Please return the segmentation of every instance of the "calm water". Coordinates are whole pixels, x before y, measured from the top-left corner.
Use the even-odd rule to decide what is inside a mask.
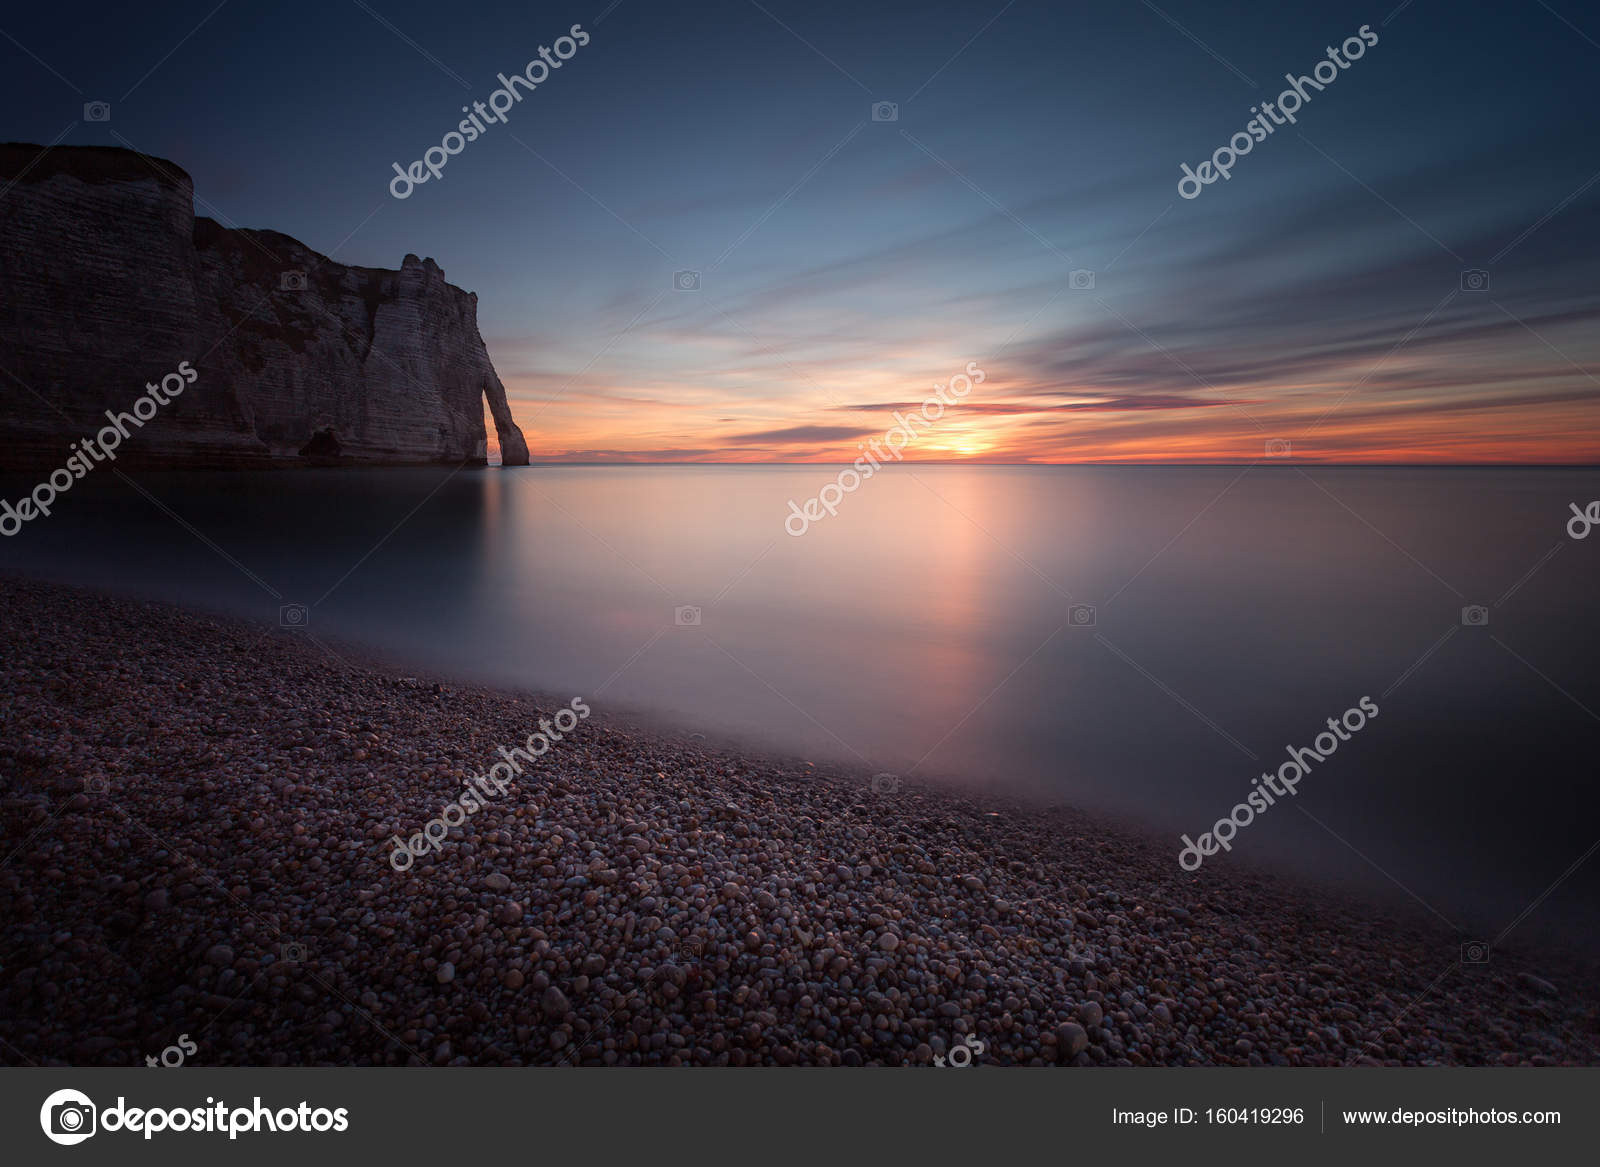
[[[1600,498],[1600,472],[1561,470],[1297,469],[1273,465],[1241,469],[898,467],[866,484],[801,538],[784,533],[787,500],[811,498],[836,470],[817,467],[587,467],[499,470],[313,471],[264,475],[137,474],[138,483],[238,563],[237,567],[153,503],[103,471],[60,499],[55,515],[0,543],[0,569],[80,582],[276,621],[282,604],[307,604],[310,632],[368,644],[423,666],[590,700],[597,709],[640,711],[670,724],[896,772],[1049,796],[1155,826],[1197,836],[1249,792],[1251,779],[1367,695],[1382,712],[1211,863],[1242,862],[1396,889],[1379,868],[1470,934],[1495,935],[1596,842],[1600,827],[1596,771],[1600,701],[1594,586],[1600,540],[1567,538],[1568,503]],[[1517,936],[1558,928],[1567,940],[1592,939],[1600,854],[1558,889]],[[1488,607],[1488,626],[1463,626],[1466,604]],[[1094,605],[1093,624],[1071,620],[1077,604]],[[677,623],[683,606],[699,608],[699,625]],[[13,499],[32,483],[0,483]]]

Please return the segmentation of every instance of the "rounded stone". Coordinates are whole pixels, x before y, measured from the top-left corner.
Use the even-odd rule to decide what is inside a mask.
[[[1059,1060],[1070,1060],[1087,1048],[1089,1043],[1088,1035],[1083,1027],[1076,1023],[1066,1022],[1057,1027],[1056,1034]]]

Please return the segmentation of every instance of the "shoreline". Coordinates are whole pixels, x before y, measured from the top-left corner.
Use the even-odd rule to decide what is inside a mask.
[[[11,576],[0,578],[6,620],[0,642],[0,798],[4,805],[0,881],[11,910],[0,966],[0,1064],[131,1065],[190,1034],[195,1064],[359,1065],[924,1064],[973,1050],[985,1065],[1600,1064],[1594,972],[1577,959],[1497,949],[1487,964],[1462,963],[1460,937],[1426,917],[1241,866],[1183,875],[1165,842],[1100,816],[932,785],[878,791],[849,767],[748,753],[662,730],[622,727],[603,704],[401,874],[390,867],[391,836],[409,836],[565,703],[413,674],[364,652],[336,662],[296,634],[221,616]]]

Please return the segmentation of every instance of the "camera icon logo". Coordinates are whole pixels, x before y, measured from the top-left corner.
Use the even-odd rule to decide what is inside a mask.
[[[1083,604],[1079,604],[1069,607],[1068,618],[1069,624],[1075,627],[1088,627],[1095,626],[1097,622],[1097,613],[1095,605]]]
[[[85,793],[96,795],[103,795],[109,793],[109,780],[103,776],[96,775],[85,777],[84,782]]]
[[[288,270],[280,273],[280,291],[305,291],[308,285],[306,273],[302,270]]]
[[[686,606],[675,607],[675,624],[680,627],[696,627],[702,624],[702,611],[699,606]]]
[[[1461,950],[1461,964],[1485,964],[1489,962],[1490,949],[1486,943],[1479,941],[1462,943]]]
[[[84,104],[84,121],[89,122],[108,122],[111,118],[111,107],[109,103],[102,101],[92,101]]]
[[[964,1068],[971,1066],[975,1058],[982,1055],[986,1049],[986,1043],[973,1035],[966,1035],[961,1041],[953,1045],[947,1058],[943,1055],[935,1055],[933,1059],[934,1065],[941,1067]]]
[[[284,963],[303,963],[306,959],[306,948],[298,942],[286,942],[279,945],[279,960]]]
[[[1083,269],[1076,269],[1069,272],[1069,288],[1075,291],[1094,290],[1096,286],[1096,274],[1093,270]]]
[[[1265,456],[1271,458],[1286,458],[1291,456],[1292,450],[1290,441],[1286,439],[1268,439],[1265,443]]]
[[[673,279],[673,285],[676,290],[684,291],[701,290],[701,272],[693,270],[682,270],[675,273]]]
[[[280,607],[280,626],[289,629],[302,629],[307,627],[309,619],[309,610],[305,604],[287,604]]]
[[[61,1145],[75,1145],[93,1136],[97,1128],[97,1110],[94,1103],[83,1093],[69,1088],[52,1092],[41,1107],[40,1116],[41,1128],[51,1141]]]
[[[1460,274],[1460,291],[1467,292],[1486,293],[1491,289],[1490,272],[1482,269],[1465,269]]]
[[[897,122],[899,118],[899,105],[892,102],[881,101],[871,104],[871,120],[875,122]]]
[[[899,792],[901,785],[901,780],[896,774],[884,772],[874,775],[871,781],[871,789],[878,794],[893,794]]]
[[[1487,626],[1489,622],[1489,610],[1481,605],[1469,605],[1462,608],[1461,613],[1461,618],[1463,626],[1474,627]]]

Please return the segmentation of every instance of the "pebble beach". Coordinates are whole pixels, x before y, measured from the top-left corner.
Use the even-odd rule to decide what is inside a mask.
[[[845,1066],[1600,1065],[1600,976],[1579,958],[1510,946],[1464,962],[1462,937],[1421,911],[1369,903],[1221,862],[1191,876],[1177,867],[1174,843],[1080,813],[742,752],[695,736],[634,727],[596,694],[525,695],[405,671],[296,632],[40,582],[0,579],[0,1064],[140,1066],[186,1037],[192,1064],[418,1066]],[[401,872],[391,862],[395,836],[408,837],[576,695],[595,712]]]

